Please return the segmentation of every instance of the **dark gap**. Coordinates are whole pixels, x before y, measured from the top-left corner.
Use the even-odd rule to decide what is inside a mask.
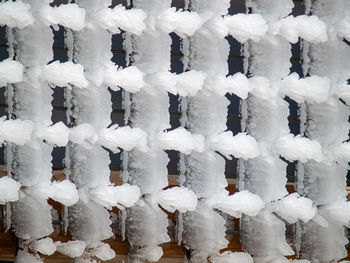
[[[230,35],[229,35],[224,38],[228,41],[228,42],[230,46],[230,51],[229,56],[233,57],[233,58],[237,57],[241,57],[241,50],[242,44],[239,42],[234,38]]]
[[[179,159],[179,152],[178,152],[174,150],[167,150],[166,153],[167,153],[169,158],[169,162],[167,166],[168,172],[168,174],[172,174],[179,175],[178,167]]]
[[[303,15],[305,14],[305,8],[304,1],[294,1],[294,6],[292,10],[292,13],[290,13],[294,16]]]
[[[51,152],[52,158],[52,162],[53,170],[60,170],[65,168],[64,160],[65,156],[65,151],[66,147],[54,147],[52,153]]]
[[[177,10],[182,9],[184,9],[185,5],[185,1],[183,0],[172,0],[171,5],[171,7],[175,7]]]
[[[116,6],[121,4],[122,5],[125,7],[127,7],[127,1],[125,0],[112,0],[112,2],[110,6],[108,7],[110,8],[114,8]]]
[[[238,159],[234,158],[233,158],[230,160],[225,157],[224,156],[225,160],[225,177],[231,179],[236,179],[237,177],[237,163]]]
[[[123,110],[122,103],[122,90],[120,89],[116,91],[113,91],[113,90],[109,88],[110,93],[111,93],[112,108],[113,112],[114,110],[118,110],[122,111]]]
[[[119,149],[122,150],[118,153],[114,153],[111,151],[105,148],[109,153],[110,161],[109,167],[111,171],[118,171],[122,170],[122,166],[121,155],[123,151],[123,150]]]
[[[230,5],[230,7],[228,11],[229,14],[232,15],[240,13],[246,13],[246,11],[245,0],[231,0]]]
[[[57,7],[61,5],[62,4],[68,4],[68,0],[54,0],[51,4],[50,2],[50,6],[53,7]]]
[[[239,73],[244,73],[243,66],[243,58],[239,59],[232,60],[228,59],[228,63],[229,75],[234,75],[236,73],[241,72]]]

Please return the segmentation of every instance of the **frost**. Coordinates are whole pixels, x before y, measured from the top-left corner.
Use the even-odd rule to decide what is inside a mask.
[[[278,33],[292,43],[298,42],[299,36],[309,42],[319,43],[320,42],[324,42],[328,40],[327,29],[327,25],[316,16],[309,16],[301,15],[296,17],[290,16],[283,19],[273,26],[274,34]]]
[[[161,147],[166,150],[174,150],[179,151],[186,154],[190,154],[192,150],[200,152],[204,151],[205,145],[204,136],[196,134],[192,134],[188,131],[181,127],[168,132],[162,133],[158,138]]]
[[[6,121],[4,117],[0,119],[0,136],[1,140],[19,145],[23,145],[29,141],[31,139],[33,127],[33,123],[31,121],[27,120],[22,120],[18,119],[12,120],[7,120]]]
[[[238,14],[231,16],[225,16],[225,24],[227,25],[229,33],[236,39],[240,42],[243,43],[250,39],[254,41],[258,41],[264,36],[268,29],[266,22],[260,14]]]
[[[322,161],[324,157],[323,157],[321,145],[318,141],[309,139],[301,136],[300,135],[296,136],[290,134],[287,136],[279,138],[276,148],[277,148],[277,152],[287,159],[291,161],[295,160],[299,160],[304,163],[309,160],[314,160],[318,162]]]
[[[176,8],[169,8],[164,12],[162,16],[159,17],[157,22],[160,29],[167,33],[174,32],[181,36],[183,35],[192,36],[195,32],[202,24],[201,18],[196,12],[180,11],[176,11]]]
[[[2,2],[0,4],[0,24],[2,25],[6,25],[10,27],[14,27],[23,28],[34,23],[34,19],[30,11],[31,7],[29,4],[24,3],[20,0],[14,2],[10,1]]]
[[[241,213],[251,216],[256,216],[265,206],[265,202],[258,196],[247,191],[241,191],[232,195],[225,197],[220,203],[216,205],[216,208],[234,217],[241,217]]]
[[[128,91],[133,93],[138,91],[145,86],[143,78],[143,74],[138,68],[134,66],[130,66],[123,69],[118,69],[118,67],[112,63],[106,64],[106,69],[104,75],[104,83],[110,87],[114,90],[118,90],[120,87]]]
[[[44,140],[48,143],[58,146],[66,146],[68,142],[69,136],[69,129],[63,122],[59,122],[55,124],[44,129],[43,128],[42,134],[38,134],[40,138]]]
[[[176,90],[175,95],[176,93],[182,96],[195,96],[200,89],[202,89],[203,83],[207,76],[207,74],[203,72],[193,70],[189,70],[191,71],[184,72],[175,76],[175,81],[176,83],[175,88]]]
[[[51,188],[50,197],[54,200],[59,202],[69,207],[78,202],[79,198],[78,192],[76,188],[75,184],[74,184],[68,180],[64,180],[60,182],[53,182],[51,186]]]
[[[139,9],[135,9],[127,10],[122,5],[118,5],[112,9],[108,8],[103,9],[96,13],[96,20],[101,27],[109,30],[114,33],[120,33],[120,29],[133,33],[137,35],[140,35],[142,31],[146,28],[144,21],[147,15],[143,11]]]
[[[147,135],[144,131],[139,128],[131,128],[128,126],[117,128],[115,126],[111,126],[113,127],[102,130],[99,134],[99,138],[98,142],[102,145],[108,148],[114,152],[119,152],[118,147],[128,151],[132,150],[134,148],[138,148],[142,151],[148,151],[147,140]]]
[[[163,191],[160,195],[160,197],[159,204],[165,209],[170,212],[175,212],[173,211],[177,210],[183,213],[189,211],[194,211],[197,205],[197,197],[193,191],[189,189],[182,187],[173,187]]]
[[[90,191],[91,196],[97,203],[102,205],[109,209],[113,206],[117,206],[130,207],[136,203],[140,197],[140,190],[137,186],[128,184],[124,184],[120,186],[99,186],[95,188]]]
[[[43,262],[39,256],[31,254],[26,251],[22,250],[19,250],[16,258],[16,262],[23,263],[29,263],[27,262],[34,263],[43,263]]]
[[[104,243],[101,242],[97,247],[93,249],[92,254],[98,258],[104,261],[113,259],[116,255],[114,251],[112,250],[108,244]]]
[[[306,101],[309,103],[321,103],[326,101],[329,97],[330,84],[330,80],[326,77],[311,76],[306,78],[300,79],[297,73],[293,73],[282,80],[282,87],[281,91],[292,99],[299,103]]]
[[[18,200],[19,198],[19,194],[18,192],[20,188],[20,183],[19,183],[13,179],[7,176],[5,176],[0,178],[0,202],[1,204],[5,204],[7,202],[13,202]]]
[[[74,241],[69,241],[65,243],[63,243],[59,241],[55,242],[55,243],[57,247],[57,251],[71,258],[73,258],[80,257],[83,253],[85,249],[86,245],[83,241],[76,240]]]
[[[44,255],[48,255],[49,256],[55,253],[56,249],[56,246],[52,239],[48,237],[49,238],[45,238],[32,242],[30,245],[30,249],[35,252],[38,252]]]
[[[41,79],[49,82],[54,84],[58,86],[66,86],[69,84],[82,88],[86,88],[88,86],[88,82],[84,76],[84,69],[82,65],[74,63],[70,61],[62,63],[56,61],[52,63],[45,66],[42,71],[41,75]]]
[[[312,200],[304,197],[299,196],[297,193],[293,193],[279,200],[272,204],[272,210],[274,211],[289,223],[295,223],[299,220],[302,220],[303,222],[307,222],[315,216],[316,212],[316,208],[313,204]]]
[[[252,258],[249,254],[241,252],[236,252],[234,253],[227,251],[223,253],[215,257],[214,256],[213,263],[253,263],[253,259]]]
[[[48,26],[53,25],[61,25],[70,28],[75,31],[81,31],[85,26],[85,9],[81,8],[76,4],[63,4],[57,7],[52,7],[46,6],[40,10],[40,15],[45,21]]]
[[[138,253],[140,257],[145,259],[150,262],[157,262],[162,257],[163,253],[162,248],[158,246],[146,246],[140,250],[139,251]]]
[[[16,61],[9,58],[0,62],[0,86],[4,86],[10,83],[17,83],[22,81],[23,79],[23,75],[24,69],[23,65]],[[0,5],[0,9],[1,11],[1,7]]]
[[[208,139],[210,147],[214,149],[227,156],[232,155],[237,158],[241,158],[245,159],[257,157],[259,153],[258,147],[256,142],[254,138],[244,133],[240,133],[234,136],[231,131],[227,131],[214,136],[209,137]]]

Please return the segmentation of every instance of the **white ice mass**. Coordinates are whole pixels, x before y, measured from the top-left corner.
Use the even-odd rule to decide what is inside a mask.
[[[0,142],[5,148],[5,169],[0,178],[0,204],[4,206],[3,220],[6,230],[11,229],[19,240],[16,261],[26,263],[45,262],[46,257],[59,253],[79,263],[93,263],[112,260],[120,253],[109,243],[119,235],[129,246],[128,262],[158,262],[166,255],[166,244],[173,241],[186,249],[186,262],[241,263],[311,263],[346,262],[348,238],[347,229],[350,225],[350,204],[346,192],[348,165],[350,160],[349,123],[350,89],[350,0],[244,0],[240,12],[232,11],[240,4],[233,0],[184,0],[180,9],[176,0],[129,0],[125,1],[93,0],[58,1],[50,0],[0,0],[0,24],[5,36],[0,55],[0,84],[4,92],[5,115],[0,117]],[[64,172],[53,171],[53,154],[64,148]],[[55,120],[56,108],[53,94],[63,92],[64,102],[59,122]],[[242,250],[227,250],[231,234],[240,236]],[[121,158],[122,168],[120,173],[110,171],[111,158]],[[57,239],[57,225],[70,238],[67,242]],[[173,175],[169,163],[171,158],[175,159],[178,174]],[[287,181],[287,170],[292,167],[294,183]],[[60,51],[66,55],[63,59],[56,59]],[[114,48],[117,37],[122,47]],[[62,47],[58,48],[54,41],[61,41]],[[115,109],[115,103],[121,104],[122,109]],[[64,38],[57,40],[58,31]],[[235,173],[236,178],[225,178]]]

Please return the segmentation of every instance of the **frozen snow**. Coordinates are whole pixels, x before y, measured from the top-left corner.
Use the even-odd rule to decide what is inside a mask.
[[[318,162],[322,161],[324,157],[322,152],[322,148],[320,144],[317,140],[311,140],[305,137],[299,136],[301,135],[294,136],[290,133],[289,135],[279,138],[277,142],[276,147],[277,152],[290,161],[298,160],[304,163],[310,160],[314,160]]]
[[[296,223],[299,219],[306,223],[313,218],[316,214],[316,208],[311,199],[300,196],[296,193],[293,193],[273,203],[272,204],[272,208],[275,212],[289,223],[291,224]]]
[[[181,152],[185,154],[190,154],[192,151],[203,152],[205,147],[205,140],[203,136],[198,134],[192,134],[184,128],[180,127],[173,130],[160,134],[158,138],[161,147],[165,150],[175,150]]]
[[[94,130],[92,126],[90,124],[86,123],[82,123],[82,124],[75,126],[70,129],[69,138],[70,141],[77,144],[84,145],[85,147],[89,147],[90,143],[94,144],[96,142],[97,138],[97,136],[94,136]]]
[[[288,76],[282,80],[282,86],[281,91],[292,99],[299,103],[305,102],[312,103],[320,103],[325,102],[329,98],[330,84],[331,84],[329,78],[325,77],[314,76],[303,78],[299,78],[298,73],[293,73]]]
[[[116,128],[116,125],[101,131],[100,130],[98,142],[102,145],[108,148],[114,152],[119,152],[118,147],[128,151],[132,150],[133,148],[137,148],[142,151],[148,151],[147,140],[147,133],[139,128],[132,128],[128,126]]]
[[[47,127],[42,130],[42,134],[39,133],[38,136],[47,142],[53,145],[60,146],[66,146],[68,142],[69,138],[69,128],[61,121],[51,126]]]
[[[17,83],[22,81],[23,80],[23,76],[24,68],[22,64],[16,61],[9,58],[0,62],[0,86],[5,86],[10,83]],[[0,4],[0,11],[1,9],[1,2]]]
[[[159,203],[162,207],[168,211],[173,213],[176,209],[180,212],[184,213],[188,211],[192,211],[196,208],[197,204],[197,197],[193,191],[187,188],[183,187],[173,187],[168,189],[161,192],[160,196]]]
[[[93,249],[92,254],[98,258],[104,261],[110,260],[113,259],[116,255],[114,251],[110,248],[109,244],[101,242],[97,247]]]
[[[122,69],[115,65],[111,62],[105,64],[106,69],[104,73],[104,83],[109,86],[113,90],[119,90],[120,87],[129,92],[133,93],[138,91],[145,86],[143,78],[143,74],[138,68],[134,66],[130,66]]]
[[[34,23],[34,19],[31,13],[31,7],[28,3],[24,3],[20,0],[18,0],[14,2],[10,1],[2,2],[0,4],[0,25],[6,25],[10,27],[14,27],[23,28]]]
[[[48,1],[0,2],[0,24],[6,26],[10,58],[0,62],[0,86],[6,86],[10,116],[15,119],[0,118],[0,142],[7,146],[8,174],[16,174],[12,179],[8,176],[0,178],[0,203],[12,202],[6,211],[11,213],[13,231],[23,244],[17,258],[17,262],[42,262],[41,258],[27,251],[50,255],[56,250],[81,262],[113,259],[116,253],[104,241],[113,236],[109,209],[116,207],[122,211],[122,228],[134,250],[130,250],[130,257],[137,262],[157,262],[164,253],[160,244],[171,241],[168,231],[169,221],[164,209],[172,213],[177,210],[176,241],[185,245],[195,263],[210,260],[214,262],[265,263],[297,262],[308,263],[308,260],[290,260],[285,257],[295,253],[286,240],[286,223],[295,224],[295,242],[297,254],[316,262],[338,261],[346,255],[344,227],[350,225],[350,204],[346,199],[346,174],[350,155],[348,109],[343,103],[350,100],[347,81],[349,77],[348,48],[342,38],[350,39],[349,4],[344,0],[305,1],[305,15],[292,16],[293,0],[246,0],[247,13],[229,15],[230,1],[197,0],[185,1],[185,9],[176,10],[169,0],[135,0],[131,9],[122,6],[110,7],[111,1],[87,0],[51,7]],[[64,210],[65,223],[74,241],[54,243],[48,236],[53,232],[52,220],[56,218],[48,201],[48,197],[67,206]],[[219,252],[227,247],[226,230],[228,216],[241,217],[242,244],[247,253]],[[64,87],[67,110],[68,127],[61,122],[53,124],[51,103],[54,86]],[[51,182],[52,149],[66,145],[67,180]],[[241,132],[234,136],[227,128],[228,93],[240,97]],[[227,63],[231,48],[226,38],[228,34],[242,44],[243,72],[231,75]],[[111,125],[112,100],[108,87],[114,91],[122,89],[126,126]],[[123,185],[116,186],[110,182],[109,153],[104,148],[116,153],[123,149]],[[59,25],[65,27],[65,44],[68,50],[68,62],[53,61],[53,29],[57,31]],[[225,158],[238,158],[238,192],[229,196],[225,174]],[[172,31],[182,38],[183,73],[177,74],[171,72]],[[288,124],[289,111],[285,96],[299,104],[301,135],[290,135]],[[168,188],[168,149],[179,153],[179,186]],[[127,66],[123,67],[112,62],[112,35],[122,33]],[[179,129],[171,129],[168,92],[179,97],[181,114]],[[297,193],[287,194],[286,163],[283,159],[297,162]],[[303,77],[291,72],[291,44],[300,41]]]
[[[150,262],[157,262],[162,257],[163,253],[162,248],[158,246],[146,246],[144,247],[138,251],[138,254],[143,258]]]
[[[16,258],[16,262],[21,263],[43,263],[43,262],[39,256],[31,254],[24,250],[19,250]]]
[[[60,182],[55,181],[51,184],[51,188],[50,197],[54,200],[66,206],[71,206],[79,201],[79,196],[75,184],[66,179]]]
[[[75,63],[70,61],[62,63],[58,61],[55,61],[45,66],[42,71],[41,75],[41,79],[62,87],[66,86],[70,84],[80,88],[85,88],[88,86],[88,82],[85,78],[84,73],[84,69],[82,65]]]
[[[30,245],[30,249],[35,252],[38,252],[44,255],[48,255],[49,256],[55,253],[56,249],[56,245],[55,244],[51,238],[47,237],[47,238],[40,239],[32,242]]]
[[[245,75],[241,73],[237,73],[232,76],[229,76],[226,78],[226,82],[228,87],[228,92],[236,95],[242,99],[246,99],[248,96],[248,91],[249,93],[252,89],[251,85],[250,85],[249,81]],[[223,95],[225,94],[220,94]]]
[[[3,118],[0,118],[0,139],[7,142],[12,143],[19,145],[23,145],[27,143],[31,139],[33,128],[33,124],[31,121],[27,120],[22,120],[18,119],[12,120],[13,119],[7,120],[5,120],[5,117],[1,117]]]
[[[95,188],[90,190],[90,194],[92,198],[97,203],[106,207],[107,208],[111,209],[112,206],[117,206],[130,207],[134,205],[139,199],[141,194],[140,190],[137,186],[128,184],[124,184],[119,186],[98,186]]]
[[[84,253],[86,245],[85,242],[78,240],[73,240],[75,241],[70,241],[63,243],[59,241],[55,242],[57,249],[57,251],[69,257],[74,258],[79,257]]]
[[[245,190],[246,191],[241,191],[234,194],[226,197],[219,202],[216,206],[216,208],[234,217],[241,217],[241,213],[251,216],[255,216],[265,207],[265,203],[260,197]]]
[[[176,93],[181,96],[195,96],[200,89],[202,89],[203,85],[204,82],[207,76],[207,74],[203,72],[194,70],[189,70],[191,71],[187,71],[180,74],[175,75],[175,83],[176,81],[175,87]]]
[[[124,6],[120,5],[116,5],[113,9],[107,8],[102,9],[95,14],[96,21],[102,28],[107,29],[115,34],[120,33],[120,29],[137,35],[140,35],[146,27],[144,21],[147,15],[142,10],[135,8],[128,10],[126,10]]]
[[[298,42],[299,37],[306,40],[306,41],[316,43],[328,41],[327,28],[326,24],[322,21],[316,16],[311,16],[301,15],[296,17],[292,16],[289,16],[281,20],[273,25],[273,34],[279,34],[292,43]]]
[[[168,9],[159,17],[157,22],[157,26],[166,33],[174,32],[181,36],[187,35],[188,36],[192,36],[199,27],[201,26],[202,22],[201,18],[196,12],[182,11],[183,10],[176,11],[176,7],[173,7]]]
[[[264,36],[268,29],[266,22],[260,14],[235,14],[237,15],[227,16],[224,19],[229,32],[232,36],[240,42],[243,43],[249,39],[254,41],[258,41]]]
[[[44,21],[48,26],[53,25],[61,25],[67,28],[69,28],[75,31],[81,31],[85,26],[85,10],[76,4],[72,3],[70,4],[62,4],[57,7],[46,6],[41,9],[39,15]]]
[[[248,253],[240,252],[233,252],[227,251],[213,258],[213,263],[253,263],[253,259],[252,258]]]
[[[13,202],[18,200],[19,198],[19,194],[18,192],[20,188],[20,183],[19,183],[13,179],[7,176],[5,176],[0,178],[0,202],[1,204],[5,204],[7,202]]]
[[[227,157],[231,155],[237,158],[241,158],[245,159],[254,158],[259,155],[259,151],[257,143],[253,137],[244,133],[240,133],[234,136],[230,130],[225,132],[208,137],[208,143],[211,148],[218,151]]]

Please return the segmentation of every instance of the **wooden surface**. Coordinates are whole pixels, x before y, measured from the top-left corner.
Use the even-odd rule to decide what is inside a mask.
[[[13,234],[11,231],[5,232],[4,228],[0,225],[0,260],[14,260],[16,242]],[[183,245],[178,246],[173,239],[172,242],[168,243],[162,245],[164,254],[159,262],[170,263],[183,262],[186,255],[186,251]],[[120,235],[115,235],[115,237],[106,241],[117,254],[116,258],[110,261],[107,261],[108,263],[127,262],[128,246],[127,241],[122,241]],[[239,233],[239,219],[231,219],[233,224],[231,230],[235,230],[233,234],[227,235],[229,242],[228,247],[221,251],[230,250],[234,252],[242,251]],[[71,259],[57,252],[51,256],[42,256],[44,262],[61,263],[72,263]],[[65,235],[60,229],[60,225],[55,225],[55,230],[51,237],[54,241],[67,241],[71,238]],[[120,178],[120,172],[111,172],[111,181],[117,185],[123,184]],[[237,191],[234,179],[228,179],[228,190],[231,194]],[[63,171],[53,171],[53,180],[63,180],[64,176]],[[176,180],[178,176],[170,174],[168,178],[170,187],[178,184]],[[49,200],[49,202],[53,207],[60,214],[62,210],[62,206],[59,203]],[[294,184],[287,184],[287,190],[290,192],[294,192]],[[175,218],[174,214],[168,214],[170,219],[175,223]],[[117,209],[113,208],[113,212],[117,212]],[[1,211],[5,206],[0,206]],[[0,172],[0,176],[5,174]],[[347,187],[348,193],[350,189]],[[170,232],[170,236],[174,235]],[[347,259],[350,259],[348,255]]]

